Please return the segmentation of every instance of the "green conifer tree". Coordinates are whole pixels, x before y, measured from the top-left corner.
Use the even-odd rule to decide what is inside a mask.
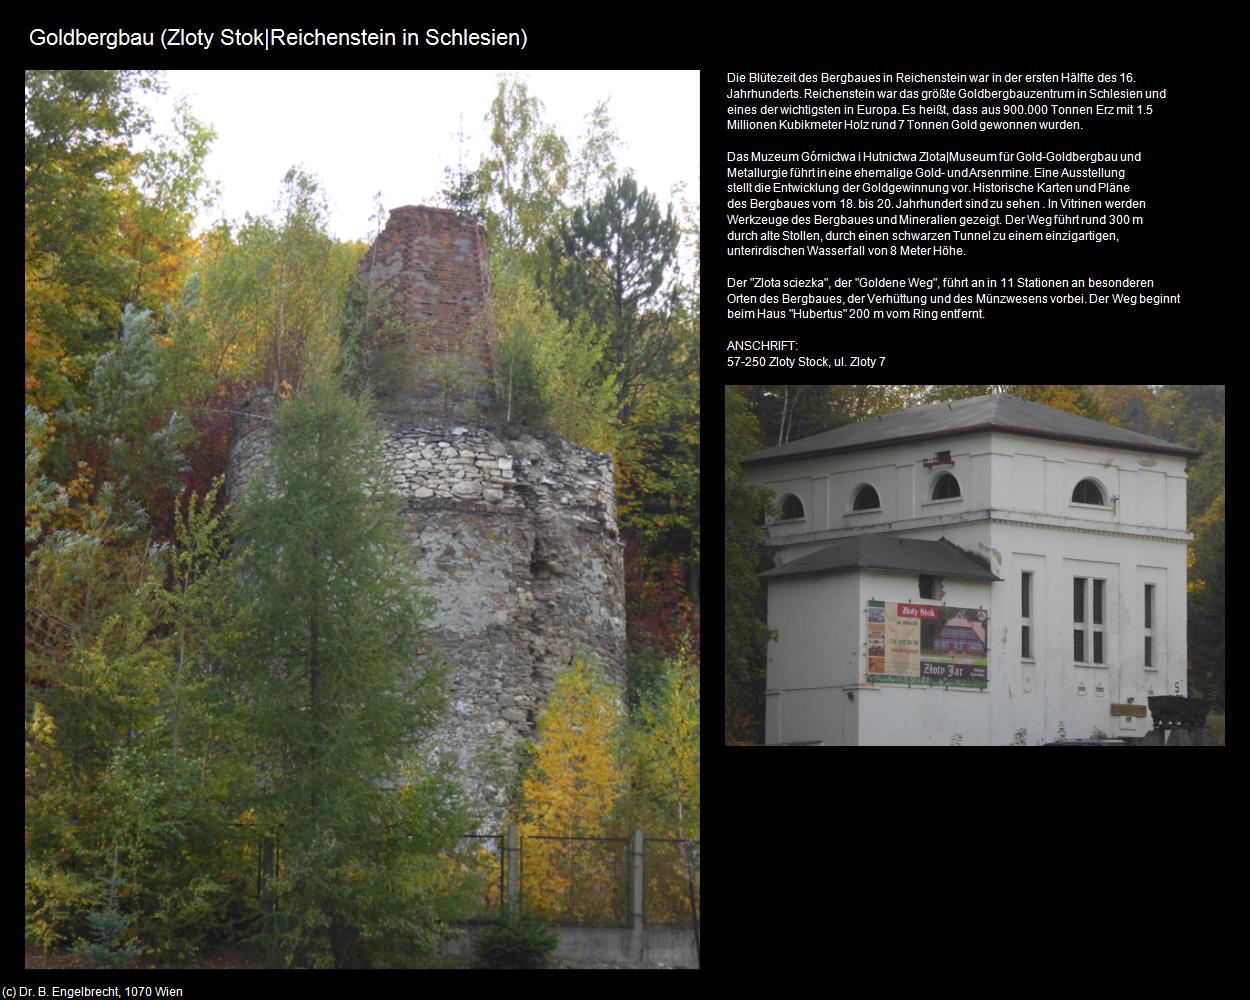
[[[265,748],[261,822],[278,840],[272,887],[279,901],[272,925],[288,964],[320,966],[398,965],[435,946],[450,914],[431,888],[443,870],[438,855],[468,829],[454,786],[443,773],[423,765],[422,744],[442,709],[441,675],[425,655],[429,602],[414,579],[380,430],[369,420],[367,405],[326,381],[294,396],[275,415],[267,472],[252,479],[238,511],[236,537],[242,548],[241,583],[256,609],[257,625],[241,680],[256,734]]]

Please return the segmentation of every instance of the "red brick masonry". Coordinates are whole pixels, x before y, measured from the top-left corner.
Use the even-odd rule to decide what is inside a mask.
[[[432,367],[456,359],[462,368],[466,397],[481,405],[489,404],[494,395],[492,346],[493,332],[488,253],[484,228],[452,210],[418,206],[403,206],[390,211],[387,225],[360,266],[373,269],[373,278],[388,290],[390,305],[400,313],[406,326],[404,360],[407,376],[398,380],[398,392],[418,403],[433,396]]]

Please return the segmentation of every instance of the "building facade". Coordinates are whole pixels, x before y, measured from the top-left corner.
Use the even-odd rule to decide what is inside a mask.
[[[766,745],[1002,745],[1094,736],[1140,739],[1152,728],[1146,698],[1158,694],[1186,694],[1186,462],[1194,450],[1006,396],[985,396],[904,411],[754,453],[743,462],[748,480],[772,488],[782,515],[768,527],[777,568],[766,574],[770,627],[778,631],[768,653]]]

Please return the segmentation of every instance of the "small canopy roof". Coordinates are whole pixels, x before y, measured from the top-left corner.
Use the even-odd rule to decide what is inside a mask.
[[[1002,579],[990,572],[987,563],[944,538],[937,541],[918,540],[877,533],[845,538],[813,553],[761,574],[765,578],[802,574],[835,572],[854,568],[927,575],[945,576],[990,582]]]

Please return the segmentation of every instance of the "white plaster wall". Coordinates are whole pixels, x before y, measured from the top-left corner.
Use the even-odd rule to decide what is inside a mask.
[[[778,498],[790,492],[803,500],[807,515],[802,522],[784,521],[770,525],[770,539],[777,546],[778,565],[815,551],[832,540],[865,531],[891,531],[909,522],[968,513],[978,508],[969,491],[975,492],[983,509],[991,496],[986,474],[975,475],[972,464],[973,452],[987,453],[991,437],[987,434],[939,441],[933,449],[916,444],[895,446],[844,455],[800,460],[744,469],[748,482],[768,485]],[[952,472],[960,482],[962,497],[952,500],[930,501],[934,480],[944,472]],[[863,483],[876,488],[882,506],[878,511],[852,512],[854,491]],[[936,449],[950,450],[957,465],[925,468],[922,462],[933,457]]]
[[[1166,483],[1166,515],[1165,524],[1168,528],[1181,531],[1186,530],[1187,522],[1186,489],[1186,480],[1183,474],[1177,474],[1173,472],[1167,474]]]
[[[1042,455],[1025,451],[1018,451],[1011,458],[1010,468],[1013,479],[1011,493],[995,494],[995,506],[1028,512],[1041,513],[1045,505],[1045,460]]]
[[[826,478],[813,478],[811,482],[811,503],[807,513],[811,530],[826,530],[829,526],[828,497],[828,484]]]
[[[992,744],[1009,744],[1017,728],[1026,728],[1029,743],[1058,738],[1060,721],[1069,738],[1087,738],[1096,729],[1110,736],[1142,737],[1152,728],[1151,718],[1127,719],[1110,715],[1112,703],[1144,705],[1149,694],[1185,693],[1185,546],[1178,542],[996,523],[991,527],[992,549],[1004,556],[996,571],[1004,581],[991,587],[991,634]],[[1104,666],[1078,665],[1073,660],[1073,578],[1104,579]],[[1032,618],[1034,662],[1029,663],[1020,656],[1021,572],[1033,571]],[[1155,584],[1154,670],[1144,667],[1144,584]]]
[[[849,718],[843,700],[810,694],[796,704],[807,667],[798,666],[790,679],[789,654],[779,643],[770,656],[770,691],[770,742],[822,738],[795,734],[819,731],[836,740],[867,745],[946,745],[957,731],[965,744],[1008,745],[1020,728],[1030,743],[1057,738],[1061,721],[1069,738],[1087,738],[1095,729],[1111,736],[1142,737],[1153,727],[1149,717],[1127,721],[1109,715],[1112,703],[1144,705],[1149,694],[1186,694],[1185,465],[1183,458],[988,432],[747,469],[747,478],[795,493],[819,480],[829,519],[773,532],[779,563],[809,554],[836,540],[866,531],[903,533],[905,537],[934,540],[943,537],[985,558],[1002,581],[981,589],[975,584],[947,580],[946,604],[990,607],[989,684],[984,692],[884,685],[858,692]],[[834,577],[797,577],[786,582],[794,590],[823,587],[826,595],[815,603],[799,598],[795,610],[770,587],[770,624],[786,620],[792,642],[810,655],[827,643],[842,663],[849,652],[836,643],[830,618],[854,624],[855,639],[862,644],[866,600],[919,601],[917,575],[843,573],[836,579],[857,581],[855,596],[811,582]],[[1103,667],[1073,663],[1072,579],[1077,576],[1106,580]],[[1020,656],[1020,572],[1033,571],[1033,660]],[[1144,667],[1144,584],[1155,584],[1154,669]],[[1072,504],[1072,491],[1082,478],[1094,478],[1114,502],[1104,506]],[[873,484],[881,499],[881,512],[849,514],[852,491],[861,481]],[[946,503],[928,500],[933,479],[946,470],[956,475],[963,491],[961,499]],[[955,467],[923,467],[938,450],[950,450]],[[864,677],[864,655],[859,649],[854,676]],[[774,662],[786,689],[773,688]]]
[[[1094,732],[1139,739],[1152,729],[1152,720],[1110,716],[1112,703],[1146,705],[1149,694],[1185,693],[1185,546],[1179,543],[1022,525],[985,522],[919,533],[914,538],[942,533],[969,551],[983,552],[1002,581],[987,585],[947,578],[939,604],[989,609],[989,681],[985,691],[866,684],[863,614],[868,600],[921,602],[918,575],[868,572],[781,578],[770,587],[770,624],[781,624],[787,640],[770,648],[769,688],[784,688],[787,724],[773,742],[821,738],[831,745],[850,739],[844,702],[827,692],[845,690],[855,677],[864,685],[855,695],[859,745],[948,745],[954,732],[962,734],[962,745],[1008,745],[1022,728],[1030,745],[1058,738],[1061,721],[1069,738],[1086,738]],[[1104,666],[1075,664],[1072,651],[1072,580],[1076,576],[1104,580]],[[1020,656],[1021,572],[1033,572],[1031,613],[1033,659]],[[1153,670],[1144,666],[1144,584],[1155,584]],[[847,581],[857,580],[858,596],[848,593]]]
[[[842,536],[869,528],[896,530],[907,522],[988,509],[1046,515],[1076,522],[1185,530],[1185,463],[1183,458],[998,433],[983,433],[750,467],[744,472],[749,482],[768,484],[778,496],[790,491],[803,499],[806,508],[816,497],[829,517],[808,515],[807,524],[778,526],[777,537],[793,544]],[[1108,495],[1120,498],[1107,508],[1072,505],[1072,491],[1083,478],[1094,478]],[[851,513],[854,487],[865,482],[875,486],[881,500],[881,513]],[[962,489],[960,500],[936,502],[929,499],[934,479],[946,471],[956,476]],[[923,467],[940,450],[950,451],[954,466]],[[821,482],[819,495],[812,483]]]

